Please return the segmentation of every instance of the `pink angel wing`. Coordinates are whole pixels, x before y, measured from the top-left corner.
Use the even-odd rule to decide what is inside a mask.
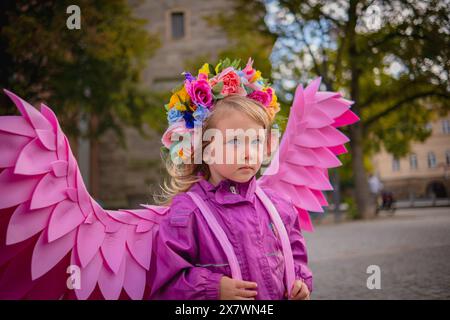
[[[299,214],[301,230],[314,231],[308,211],[317,212],[324,212],[322,207],[328,205],[322,191],[333,190],[328,177],[328,168],[333,168],[342,165],[336,156],[347,152],[344,144],[350,140],[336,128],[355,123],[360,119],[349,109],[353,102],[342,98],[341,93],[331,92],[318,92],[322,78],[317,78],[310,83],[305,90],[300,84],[296,90],[293,104],[291,108],[287,126],[279,146],[268,168],[258,180],[259,185],[276,190],[282,190],[283,194],[292,201]]]
[[[141,209],[111,211],[101,208],[87,192],[76,161],[70,148],[68,140],[60,128],[57,118],[50,108],[42,104],[39,111],[16,95],[5,90],[20,111],[21,116],[0,116],[0,299],[50,299],[69,298],[84,299],[93,298],[116,299],[121,298],[142,299],[148,287],[146,279],[151,261],[152,243],[160,221],[167,212],[167,207],[143,205]]]

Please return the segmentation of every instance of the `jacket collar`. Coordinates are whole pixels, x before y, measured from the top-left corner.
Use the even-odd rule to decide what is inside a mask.
[[[201,195],[203,199],[210,199],[219,204],[232,204],[244,202],[254,203],[256,184],[256,178],[254,175],[251,179],[246,182],[242,183],[236,182],[229,179],[225,179],[220,182],[217,186],[215,186],[205,179],[203,178],[198,182],[194,185],[193,190]]]

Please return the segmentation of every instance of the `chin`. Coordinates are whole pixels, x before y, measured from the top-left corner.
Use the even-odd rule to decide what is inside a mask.
[[[250,180],[254,175],[255,174],[239,174],[234,176],[233,180],[240,183],[244,183]]]

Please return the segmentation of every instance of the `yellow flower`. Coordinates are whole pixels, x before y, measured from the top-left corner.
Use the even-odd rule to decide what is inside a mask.
[[[267,110],[271,119],[274,119],[275,115],[280,111],[280,105],[277,101],[277,97],[274,90],[272,88],[268,87],[266,88],[264,88],[263,91],[267,91],[269,90],[271,91],[272,99],[266,110]]]
[[[219,73],[219,69],[222,64],[221,62],[217,64],[215,68],[215,71],[217,75]]]
[[[268,105],[271,107],[275,107],[276,105],[280,106],[279,105],[277,102],[277,97],[274,91],[272,93],[272,99],[270,104]]]
[[[177,102],[179,103],[176,103],[174,107],[176,107],[174,108],[180,111],[184,111],[186,110],[186,106],[184,104]]]
[[[276,103],[272,106],[270,107],[275,111],[273,112],[278,113],[280,110],[280,104],[278,103]]]
[[[201,74],[205,74],[207,77],[208,75],[210,72],[210,71],[208,63],[205,63],[198,72],[199,76]]]
[[[260,77],[261,79],[261,73],[258,69],[250,80],[250,82],[254,82],[258,80]]]
[[[169,110],[170,109],[174,107],[178,110],[182,111],[186,110],[186,108],[184,104],[189,98],[189,96],[184,86],[180,90],[174,93],[171,97],[168,106]]]
[[[262,90],[262,91],[267,92],[271,95],[272,98],[270,103],[269,103],[268,107],[273,108],[274,108],[277,113],[279,110],[279,104],[277,101],[277,97],[274,89],[270,87],[264,87]]]

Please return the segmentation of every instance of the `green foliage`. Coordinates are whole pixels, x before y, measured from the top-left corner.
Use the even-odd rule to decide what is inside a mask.
[[[319,75],[323,78],[324,90],[341,91],[346,97],[355,101],[354,109],[361,118],[360,125],[363,129],[364,164],[367,170],[371,170],[369,163],[370,156],[382,147],[397,157],[407,155],[412,141],[424,141],[430,134],[425,128],[426,123],[449,111],[450,86],[448,81],[450,68],[450,9],[445,1],[435,0],[425,2],[419,1],[344,0],[333,4],[328,1],[279,0],[274,33],[278,34],[279,51],[274,53],[274,76],[278,79],[289,79],[301,84]],[[351,185],[350,156],[344,156],[346,167],[341,169],[343,183]],[[295,88],[281,85],[280,99],[291,96]]]
[[[224,65],[230,65],[234,64],[241,68],[247,63],[249,56],[254,60],[253,67],[261,72],[262,76],[266,79],[268,84],[273,83],[272,72],[272,66],[270,58],[274,44],[276,39],[276,35],[270,31],[265,21],[265,17],[267,13],[264,1],[260,0],[256,1],[230,0],[231,9],[227,12],[222,12],[205,18],[211,26],[218,27],[224,31],[229,41],[229,46],[218,53],[219,59],[223,60],[229,58],[235,59],[234,63],[229,60]],[[279,101],[281,109],[274,120],[279,126],[281,131],[284,131],[287,121],[291,101],[287,101],[283,97],[279,97]],[[194,74],[205,61],[209,61],[213,58],[211,54],[205,53],[186,60],[185,67]],[[210,70],[214,70],[215,66],[210,65]],[[221,70],[225,67],[222,65]]]
[[[260,0],[255,1],[233,0],[229,1],[230,10],[203,17],[211,27],[217,27],[224,32],[230,44],[225,49],[218,51],[218,59],[224,61],[221,69],[234,64],[241,67],[245,66],[250,56],[254,61],[254,68],[260,70],[263,77],[271,79],[272,66],[269,58],[276,39],[275,35],[270,32],[264,20],[266,13],[264,2]],[[216,58],[210,53],[202,53],[190,59],[186,59],[185,63],[186,69],[191,71],[194,74],[205,61],[211,61]],[[214,67],[210,65],[210,70],[215,72]],[[227,58],[235,60],[234,61],[226,60]]]
[[[142,119],[144,123],[148,124],[151,128],[155,130],[161,134],[167,129],[167,114],[165,108],[160,107],[169,101],[172,93],[168,92],[152,92],[148,93],[149,98],[147,99],[148,103],[151,107],[145,109],[142,115]]]
[[[135,18],[127,1],[123,0],[95,1],[80,0],[76,1],[8,1],[2,3],[2,15],[0,33],[0,46],[5,48],[0,64],[0,86],[7,88],[34,102],[46,102],[55,110],[66,132],[71,135],[78,135],[77,118],[83,113],[95,115],[99,121],[98,126],[91,128],[90,135],[95,137],[112,127],[122,138],[122,125],[141,126],[142,120],[155,97],[139,85],[142,71],[149,57],[159,45],[159,39],[145,30],[146,20]],[[69,30],[66,26],[67,13],[66,8],[73,3],[81,8],[81,30]],[[2,99],[2,105],[6,105]]]
[[[224,60],[220,60],[214,69],[215,74],[218,74],[225,69],[229,67],[234,67],[232,68],[239,69],[240,67],[240,59],[236,60],[235,58],[232,62],[227,56]]]
[[[355,201],[353,197],[348,196],[344,198],[343,202],[346,204],[347,204],[348,208],[346,212],[346,215],[349,220],[356,220],[360,218],[360,217],[358,214],[358,212]]]
[[[260,0],[255,1],[235,0],[230,1],[230,10],[226,12],[221,12],[211,16],[205,17],[211,26],[218,26],[225,32],[230,44],[227,48],[219,52],[219,58],[224,59],[228,57],[238,60],[240,60],[244,66],[250,56],[255,60],[254,67],[260,70],[264,78],[270,78],[272,67],[269,58],[276,39],[275,35],[271,33],[266,24],[264,19],[266,14],[265,2]]]

